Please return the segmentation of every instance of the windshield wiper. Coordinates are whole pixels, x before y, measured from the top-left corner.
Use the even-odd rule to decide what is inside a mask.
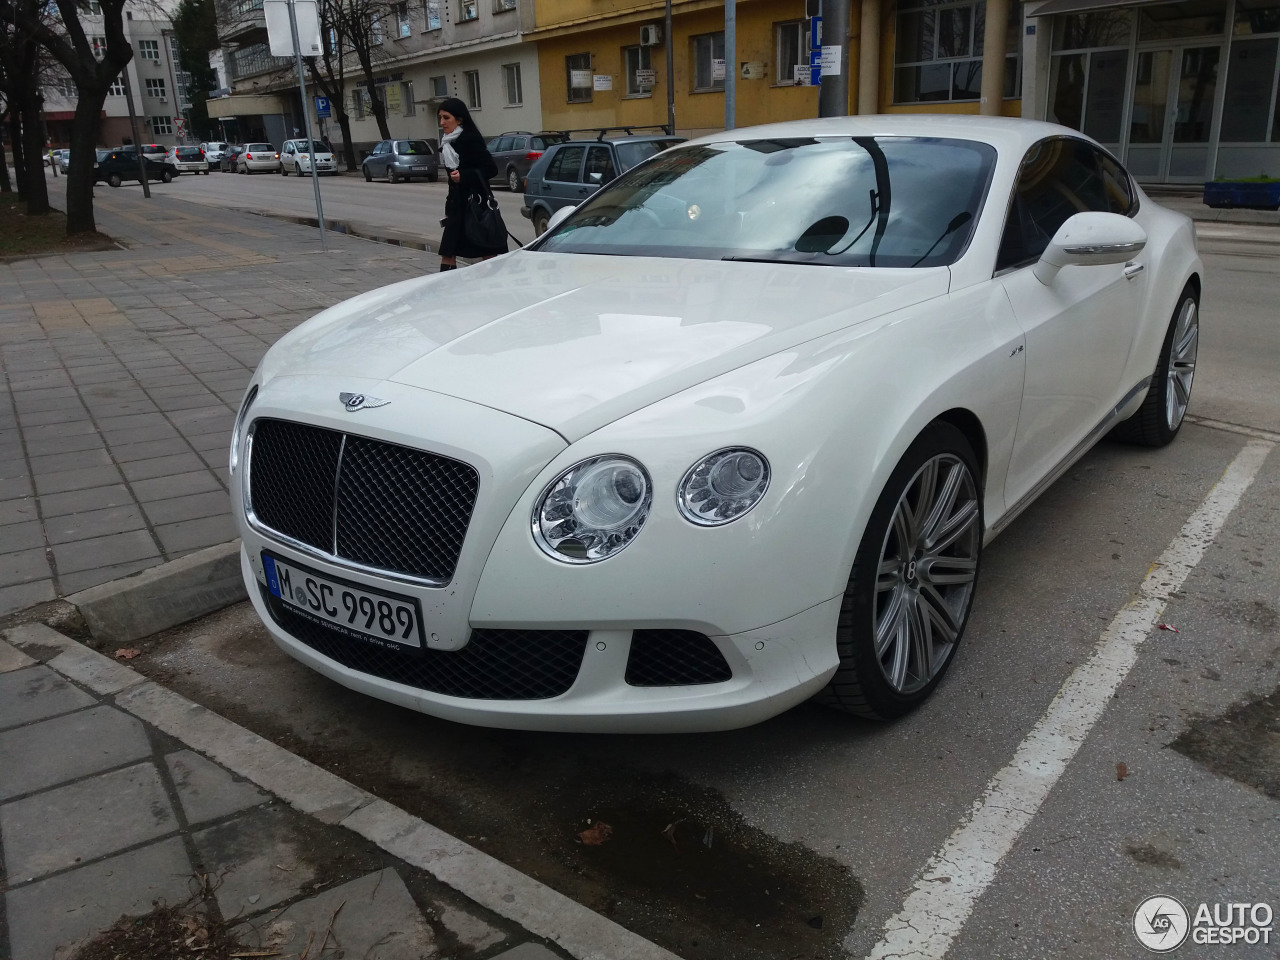
[[[816,260],[805,260],[780,257],[764,257],[733,255],[727,255],[719,258],[723,261],[765,263],[780,263],[800,265],[830,265]]]

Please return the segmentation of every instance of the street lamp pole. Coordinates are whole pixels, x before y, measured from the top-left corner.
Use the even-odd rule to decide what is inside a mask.
[[[298,75],[304,131],[307,139],[307,152],[310,156],[311,176],[313,185],[322,252],[327,252],[324,217],[318,177],[315,143],[312,134],[298,28],[294,4],[294,0],[287,0],[288,13]]]
[[[140,179],[145,199],[151,197],[139,129],[138,120],[132,94],[132,89],[129,77],[129,65],[127,64],[122,68],[121,75],[123,81],[135,151],[137,156]]]

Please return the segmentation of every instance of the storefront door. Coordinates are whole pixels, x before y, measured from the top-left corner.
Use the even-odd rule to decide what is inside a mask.
[[[1188,182],[1204,181],[1210,174],[1210,141],[1216,109],[1221,43],[1211,45],[1177,46],[1137,50],[1134,66],[1133,96],[1130,120],[1127,165],[1136,178],[1149,181]]]

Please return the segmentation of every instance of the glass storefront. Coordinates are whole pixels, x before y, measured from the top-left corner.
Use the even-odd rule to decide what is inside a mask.
[[[1046,118],[1086,132],[1124,159],[1137,178],[1153,182],[1195,182],[1213,178],[1267,175],[1280,178],[1280,85],[1280,0],[1184,0],[1127,7],[1118,5],[1053,16]]]

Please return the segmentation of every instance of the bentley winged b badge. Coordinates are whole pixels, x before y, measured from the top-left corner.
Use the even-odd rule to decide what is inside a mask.
[[[389,400],[373,397],[360,393],[340,392],[339,399],[345,406],[346,412],[356,412],[363,409],[377,408],[389,404]]]

